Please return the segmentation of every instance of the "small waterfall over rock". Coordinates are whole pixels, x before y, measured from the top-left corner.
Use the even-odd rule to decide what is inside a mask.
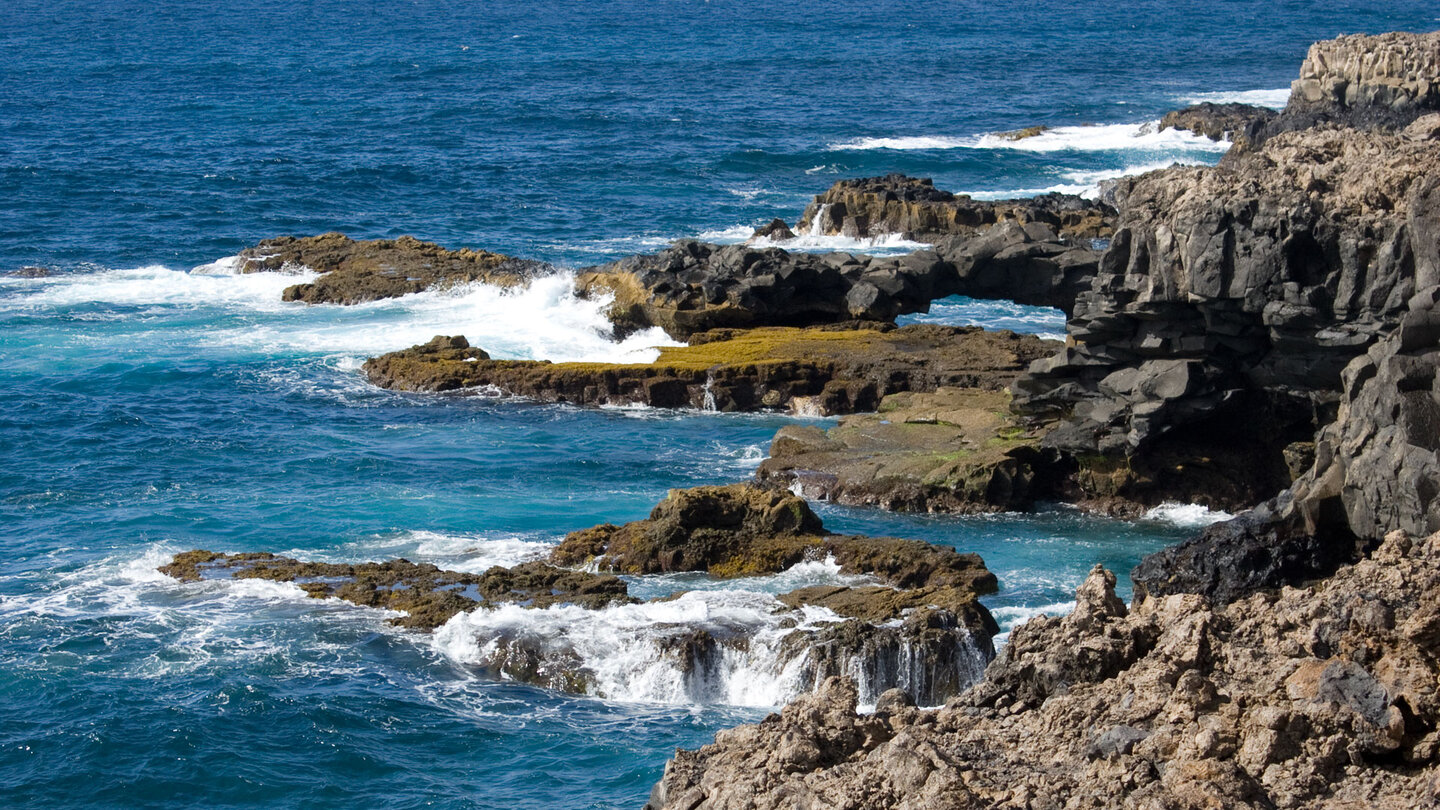
[[[709,412],[718,412],[717,402],[713,392],[714,377],[713,372],[707,376],[706,382],[703,387],[702,410]]]
[[[886,689],[901,688],[922,705],[938,705],[978,680],[994,652],[988,637],[974,634],[946,610],[920,609],[897,621],[878,625],[840,616],[822,607],[787,609],[772,596],[747,590],[691,591],[669,601],[586,610],[566,605],[535,611],[513,606],[458,615],[436,633],[436,645],[449,656],[500,676],[572,692],[581,692],[616,700],[678,704],[782,705],[838,674],[856,679],[862,704],[872,705]]]
[[[811,222],[808,235],[814,237],[821,237],[825,236],[824,225],[823,223],[830,206],[829,204],[821,204],[818,208],[814,217]]]

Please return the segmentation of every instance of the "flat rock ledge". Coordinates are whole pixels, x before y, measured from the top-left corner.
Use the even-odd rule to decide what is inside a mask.
[[[1063,618],[1038,618],[1018,628],[980,682],[939,710],[917,710],[900,694],[881,696],[873,714],[857,715],[855,686],[838,677],[759,724],[721,731],[711,745],[677,753],[651,795],[648,810],[685,810],[1021,808],[1418,808],[1440,802],[1440,662],[1440,534],[1421,539],[1396,531],[1370,557],[1308,587],[1254,594],[1221,607],[1194,593],[1148,598],[1128,608],[1114,596],[1114,575],[1097,567],[1078,591],[1076,610]]]
[[[787,410],[812,416],[873,410],[884,395],[897,391],[932,390],[942,386],[964,386],[996,390],[1009,386],[1032,361],[1048,355],[1056,346],[1032,336],[974,328],[913,325],[899,328],[881,322],[805,328],[776,327],[747,330],[717,330],[692,337],[690,346],[662,348],[658,361],[647,364],[563,363],[494,360],[461,337],[440,336],[424,345],[370,359],[362,370],[372,382],[387,389],[424,392],[481,391],[577,405],[643,406],[728,411]]]

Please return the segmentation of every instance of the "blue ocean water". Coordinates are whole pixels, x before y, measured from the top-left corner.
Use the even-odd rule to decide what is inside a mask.
[[[270,235],[342,230],[360,238],[408,234],[580,266],[690,236],[737,240],[774,215],[793,220],[807,199],[837,178],[904,170],[955,190],[994,194],[1083,189],[1128,169],[1217,159],[1223,146],[1145,129],[1163,111],[1198,97],[1280,102],[1308,42],[1346,32],[1435,28],[1432,3],[1134,2],[1119,11],[1091,3],[840,2],[812,8],[772,2],[311,2],[8,2],[0,15],[0,272],[41,264],[60,271],[47,279],[0,278],[0,805],[51,808],[335,805],[543,808],[637,807],[675,746],[693,747],[769,708],[575,697],[485,678],[450,647],[385,625],[384,616],[265,583],[174,584],[153,570],[180,549],[269,550],[334,561],[406,557],[469,570],[536,557],[568,530],[641,517],[670,488],[746,478],[786,417],[563,408],[500,400],[413,396],[374,390],[358,374],[364,356],[459,332],[500,356],[587,359],[643,358],[659,334],[610,344],[597,307],[568,297],[563,279],[508,298],[484,287],[347,308],[281,306],[278,292],[294,278],[191,271]],[[1003,582],[991,605],[1006,627],[1040,610],[1060,610],[1091,564],[1126,571],[1142,554],[1185,536],[1204,515],[1179,507],[1136,524],[1097,520],[1066,511],[970,518],[898,515],[822,506],[831,529],[922,538],[981,553]],[[957,299],[939,303],[926,318],[1054,333],[1054,313]],[[1036,123],[1056,128],[1017,149],[985,135]]]

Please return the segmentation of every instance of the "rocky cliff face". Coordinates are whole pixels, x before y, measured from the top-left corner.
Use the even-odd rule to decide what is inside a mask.
[[[1314,121],[1343,121],[1353,126],[1380,125],[1402,126],[1423,112],[1440,110],[1440,32],[1421,34],[1395,32],[1374,36],[1344,36],[1312,45],[1294,83],[1285,116],[1292,119],[1285,125],[1294,129],[1308,115]]]
[[[1269,439],[1256,461],[1280,471],[1282,445],[1306,438],[1329,418],[1341,387],[1341,369],[1397,325],[1414,290],[1440,280],[1440,142],[1418,135],[1325,128],[1281,135],[1217,168],[1173,168],[1121,182],[1116,192],[1122,211],[1115,237],[1088,289],[1079,294],[1068,329],[1071,345],[1059,355],[1037,364],[1016,386],[1019,412],[1069,421],[1046,441],[1071,453],[1135,454],[1169,434],[1204,428],[1218,444],[1240,424],[1263,424]]]
[[[1412,298],[1397,330],[1346,366],[1338,418],[1319,433],[1313,452],[1313,465],[1287,491],[1236,520],[1210,527],[1198,538],[1148,557],[1132,574],[1140,593],[1194,592],[1225,602],[1259,589],[1294,584],[1328,573],[1376,544],[1390,532],[1402,530],[1419,536],[1440,530],[1440,389],[1437,385],[1440,362],[1440,288],[1430,286]]]

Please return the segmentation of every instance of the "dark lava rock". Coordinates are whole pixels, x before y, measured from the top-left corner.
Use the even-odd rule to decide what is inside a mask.
[[[1208,102],[1198,104],[1168,113],[1161,118],[1160,126],[1162,130],[1170,128],[1194,132],[1215,141],[1230,139],[1238,142],[1252,140],[1263,126],[1278,114],[1275,110],[1259,106],[1236,103],[1219,104]]]
[[[770,222],[756,229],[753,233],[751,239],[768,239],[774,241],[795,239],[795,234],[782,219],[776,218]]]
[[[1113,208],[1072,195],[1050,194],[1019,200],[980,201],[935,188],[931,180],[893,174],[884,176],[839,181],[808,205],[795,229],[812,233],[818,216],[820,233],[868,238],[900,233],[911,239],[932,243],[954,235],[970,235],[1004,221],[1021,225],[1042,224],[1065,238],[1084,239],[1108,236],[1112,231]]]

